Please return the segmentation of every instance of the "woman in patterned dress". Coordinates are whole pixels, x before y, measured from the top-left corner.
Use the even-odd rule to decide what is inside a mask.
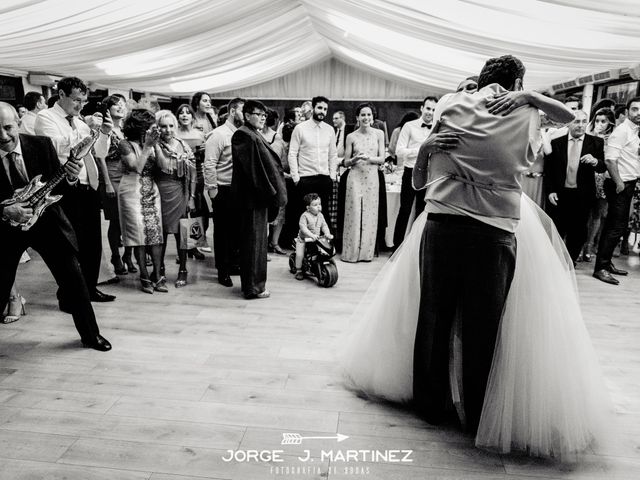
[[[109,112],[114,125],[110,135],[110,145],[106,158],[96,158],[101,173],[100,182],[100,190],[103,210],[105,218],[109,223],[107,237],[111,252],[111,262],[117,275],[123,275],[129,272],[136,274],[137,270],[132,261],[132,248],[126,246],[121,260],[119,253],[119,248],[121,237],[117,195],[119,188],[120,181],[123,175],[123,167],[119,151],[119,143],[123,139],[122,126],[126,111],[125,101],[120,97],[113,94],[101,100],[105,112]]]
[[[373,108],[369,103],[359,104],[356,110],[356,116],[358,120],[359,128],[347,136],[346,141],[344,166],[350,168],[346,187],[343,235],[342,260],[348,262],[371,261],[375,253],[376,242],[378,227],[378,208],[380,189],[378,172],[379,166],[383,164],[385,156],[384,137],[384,132],[372,127],[373,119]]]
[[[187,255],[187,249],[180,249],[180,219],[186,218],[188,211],[196,207],[194,202],[196,183],[195,160],[191,149],[186,142],[175,136],[178,121],[171,111],[162,110],[156,113],[156,120],[160,133],[160,140],[159,145],[168,161],[168,168],[157,168],[154,177],[160,194],[164,240],[162,252],[162,273],[164,277],[164,261],[168,236],[170,233],[174,234],[178,248],[179,272],[175,285],[176,289],[187,285],[187,271],[186,267]]]
[[[122,237],[125,247],[133,247],[140,271],[141,290],[146,293],[167,292],[164,278],[160,274],[162,255],[163,237],[160,195],[153,178],[154,167],[167,168],[167,161],[158,144],[160,136],[153,113],[145,109],[134,109],[125,122],[123,129],[124,139],[120,142],[119,150],[125,172],[120,182],[118,201]],[[148,251],[152,255],[153,271],[149,277],[145,255]]]

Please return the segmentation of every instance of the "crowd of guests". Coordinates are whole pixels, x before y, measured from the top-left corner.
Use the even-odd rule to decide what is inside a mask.
[[[187,258],[204,259],[207,249],[188,248],[183,219],[198,218],[205,233],[213,219],[213,248],[219,284],[233,287],[232,277],[239,274],[244,298],[266,298],[267,252],[283,255],[296,248],[297,279],[305,278],[300,267],[305,239],[334,238],[343,262],[370,262],[383,245],[387,218],[384,164],[394,163],[402,172],[400,206],[394,230],[394,249],[401,245],[410,222],[411,211],[424,209],[424,194],[413,189],[411,180],[419,148],[434,128],[433,115],[439,98],[427,95],[417,112],[407,112],[389,136],[372,103],[358,104],[351,124],[342,111],[333,112],[332,126],[326,121],[331,101],[322,95],[286,111],[281,122],[277,111],[257,101],[235,98],[218,110],[207,92],[198,92],[172,112],[144,98],[137,102],[117,94],[104,97],[95,113],[83,115],[89,88],[75,76],[60,80],[57,94],[47,101],[39,92],[28,92],[15,120],[10,105],[2,106],[7,124],[14,123],[25,143],[34,135],[51,140],[43,148],[54,152],[60,164],[66,165],[67,180],[57,222],[70,230],[69,239],[86,287],[86,304],[79,310],[68,279],[58,280],[59,309],[73,314],[77,326],[89,322],[90,334],[81,326],[77,327],[86,346],[107,345],[97,331],[90,302],[110,302],[116,298],[97,289],[102,253],[101,210],[108,224],[107,238],[114,274],[139,273],[140,290],[148,294],[168,292],[165,257],[169,238],[173,237],[177,246],[175,289],[188,285]],[[597,249],[595,277],[607,283],[619,283],[611,274],[625,275],[610,262],[616,242],[621,242],[624,255],[631,229],[638,232],[640,196],[635,183],[640,174],[637,131],[640,120],[640,100],[634,99],[622,108],[606,98],[587,115],[576,98],[568,98],[565,103],[578,113],[569,127],[557,128],[542,121],[540,155],[522,179],[523,190],[551,214],[574,261],[590,261]],[[17,265],[9,264],[0,299],[5,324],[19,318],[25,303],[13,282]],[[81,160],[75,173],[67,163],[72,146],[97,131],[92,151]],[[9,186],[2,198],[10,198],[17,187],[11,176],[9,155],[3,155]],[[471,94],[477,90],[477,77],[468,77],[456,89]],[[21,254],[32,244],[31,234],[15,243]],[[34,177],[25,164],[23,181]]]

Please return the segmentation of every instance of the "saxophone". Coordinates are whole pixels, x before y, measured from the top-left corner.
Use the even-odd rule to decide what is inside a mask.
[[[15,191],[12,197],[1,202],[0,204],[4,206],[9,206],[15,204],[22,204],[33,209],[33,216],[28,220],[24,222],[18,222],[11,219],[7,220],[10,225],[15,227],[19,227],[24,231],[28,231],[38,220],[50,205],[59,201],[63,195],[52,195],[51,192],[65,177],[64,165],[61,165],[51,179],[46,182],[41,181],[42,175],[37,175],[25,186]],[[91,130],[91,133],[71,148],[68,161],[77,162],[88,154],[98,138],[99,133],[98,130]]]

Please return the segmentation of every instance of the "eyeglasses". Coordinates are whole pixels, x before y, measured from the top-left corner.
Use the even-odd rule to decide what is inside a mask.
[[[262,117],[266,118],[267,114],[262,112],[253,112],[249,114],[251,115],[255,115],[259,117]]]

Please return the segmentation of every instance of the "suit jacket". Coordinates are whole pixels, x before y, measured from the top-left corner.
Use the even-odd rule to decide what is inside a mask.
[[[595,201],[596,195],[595,172],[601,173],[607,170],[604,161],[604,143],[603,139],[591,135],[585,134],[582,146],[580,157],[590,154],[598,160],[598,164],[595,166],[579,163],[577,174],[577,189],[580,195],[589,203]],[[554,193],[560,194],[564,188],[566,177],[568,158],[568,134],[551,141],[552,152],[545,156],[544,170],[545,186],[547,194]]]
[[[60,167],[60,163],[56,151],[50,138],[43,136],[20,134],[19,139],[24,163],[30,181],[37,175],[42,174],[42,180],[46,181],[53,177]],[[54,203],[48,207],[30,231],[45,235],[48,229],[58,229],[77,251],[77,242],[74,230],[58,203]],[[13,197],[14,190],[8,178],[4,168],[0,168],[0,201]],[[15,234],[19,229],[11,226],[6,222],[0,220],[0,235]],[[62,181],[56,188],[53,193],[62,194],[70,188],[66,181]]]
[[[231,184],[236,206],[241,209],[254,209],[269,208],[269,221],[273,221],[276,217],[279,209],[287,203],[287,193],[283,170],[278,155],[258,132],[248,126],[241,126],[233,135],[231,141],[233,165],[233,171]]]
[[[344,128],[344,132],[341,144],[343,151],[346,146],[346,137],[355,130],[355,125],[347,124],[345,124],[343,128]],[[334,127],[334,131],[337,137],[338,131],[337,133],[337,128]]]

